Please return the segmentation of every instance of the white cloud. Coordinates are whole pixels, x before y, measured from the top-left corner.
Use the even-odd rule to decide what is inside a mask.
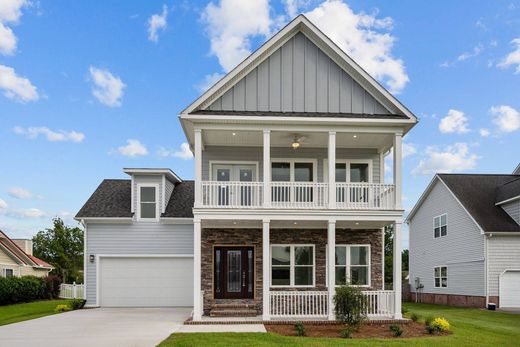
[[[14,129],[15,134],[24,135],[31,139],[36,139],[40,135],[44,136],[47,140],[52,142],[63,141],[69,141],[78,143],[81,142],[85,139],[85,135],[83,133],[75,131],[67,131],[61,130],[55,131],[50,129],[46,127],[30,127],[26,129],[17,125]]]
[[[289,20],[291,20],[296,17],[299,13],[301,8],[305,7],[309,4],[309,0],[283,0],[283,5],[284,3],[285,10],[289,18]]]
[[[7,194],[14,198],[21,199],[34,199],[34,198],[38,199],[42,199],[42,197],[34,194],[28,190],[20,187],[10,187]]]
[[[0,210],[4,210],[8,208],[8,204],[2,199],[0,199]]]
[[[148,155],[148,151],[147,149],[139,140],[135,139],[129,139],[126,141],[128,145],[118,147],[118,152],[123,155],[131,157],[142,156]]]
[[[121,98],[123,97],[123,93],[126,86],[119,77],[114,76],[109,70],[92,67],[89,68],[90,75],[94,83],[92,90],[93,96],[101,103],[110,107],[116,107],[121,106]]]
[[[37,88],[31,84],[31,83],[27,78],[18,76],[13,68],[4,65],[0,65],[0,88],[3,92],[4,96],[10,99],[24,103],[30,101],[35,101],[39,99]]]
[[[0,54],[7,55],[11,55],[15,53],[17,44],[17,39],[12,30],[7,24],[17,24],[19,20],[22,15],[22,8],[29,5],[29,2],[25,0],[2,0],[0,3]]]
[[[155,14],[151,16],[148,20],[148,39],[153,42],[158,42],[158,30],[165,30],[167,23],[168,7],[165,5],[163,5],[162,12],[161,14]]]
[[[499,130],[503,132],[512,132],[520,129],[520,113],[512,107],[505,105],[491,107],[490,112],[492,114],[494,123],[498,126]]]
[[[515,46],[514,50],[505,57],[497,66],[504,69],[516,65],[515,71],[516,75],[520,73],[520,37],[511,41],[511,43]]]
[[[214,74],[209,74],[205,76],[205,78],[203,82],[195,86],[197,90],[202,93],[209,89],[211,87],[221,79],[224,75],[220,73],[212,73]]]
[[[445,117],[442,118],[439,124],[439,130],[443,133],[456,133],[461,134],[469,132],[468,124],[468,120],[464,113],[464,112],[458,110],[450,109]]]
[[[325,2],[305,15],[372,76],[386,84],[392,93],[399,93],[409,81],[405,68],[403,60],[393,57],[392,50],[396,38],[383,30],[392,29],[393,21],[391,17],[376,18],[377,14],[356,13],[346,4],[339,0],[329,0]]]
[[[446,61],[439,65],[445,68],[455,66],[458,62],[462,62],[480,55],[484,49],[484,47],[482,43],[480,43],[474,47],[472,51],[466,52],[461,53],[454,61]]]
[[[211,54],[216,56],[225,72],[229,72],[233,68],[250,54],[251,38],[257,36],[265,36],[269,34],[272,22],[269,13],[269,4],[268,0],[247,1],[239,0],[222,0],[217,4],[212,2],[207,5],[202,15],[202,19],[206,24],[211,43]]]
[[[46,215],[46,213],[36,208],[28,208],[30,209],[19,210],[18,213],[21,217],[32,218],[38,218],[45,217]]]
[[[469,152],[469,146],[465,143],[457,143],[443,149],[439,149],[431,146],[427,148],[426,153],[428,157],[420,161],[417,167],[412,170],[412,175],[429,175],[437,173],[446,173],[467,171],[475,168],[477,164],[478,156]]]
[[[403,141],[402,146],[402,158],[404,158],[417,153],[417,150],[415,145],[410,143],[404,143]]]
[[[490,133],[489,129],[483,128],[482,127],[479,131],[480,136],[485,137],[489,137],[491,133]]]
[[[189,147],[189,143],[182,143],[179,150],[170,150],[166,148],[162,147],[158,149],[158,155],[161,157],[174,157],[179,158],[185,160],[189,160],[193,158],[193,155]]]

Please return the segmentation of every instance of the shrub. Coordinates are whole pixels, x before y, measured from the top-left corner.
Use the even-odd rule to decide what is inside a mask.
[[[424,322],[425,326],[428,326],[426,327],[430,326],[433,320],[433,317],[429,316],[425,318]]]
[[[426,327],[426,331],[430,334],[434,334],[435,333],[435,329],[430,325],[427,325]]]
[[[398,325],[390,325],[389,328],[391,332],[392,332],[395,337],[399,337],[401,336],[403,332],[402,328]]]
[[[342,323],[353,326],[359,326],[366,318],[365,310],[367,305],[367,299],[366,297],[359,288],[350,286],[341,286],[336,289],[336,293],[334,297],[334,301],[336,316],[336,320]]]
[[[343,329],[340,333],[342,338],[344,338],[351,339],[352,337],[353,332],[352,329],[348,328]]]
[[[410,318],[413,322],[417,322],[418,321],[420,317],[416,313],[412,313],[410,316]]]
[[[304,324],[300,322],[296,323],[294,327],[295,327],[297,337],[298,336],[306,336],[306,333]]]
[[[448,321],[446,319],[442,318],[438,317],[440,318],[436,318],[431,322],[430,326],[437,332],[444,332],[449,331],[450,327],[450,325]]]
[[[408,313],[409,310],[405,307],[403,307],[401,308],[401,312],[404,316],[404,314]]]
[[[46,278],[42,278],[33,276],[25,276],[21,277],[14,277],[0,278],[0,305],[16,304],[22,302],[29,302],[39,300],[55,298],[58,296],[59,290],[58,278],[53,278],[54,276],[50,276]]]
[[[78,298],[70,301],[70,305],[69,303],[71,309],[74,310],[82,309],[85,304],[86,301],[82,299],[78,299]]]
[[[71,307],[68,305],[64,304],[60,304],[59,306],[58,304],[54,310],[54,312],[66,312],[71,310]]]
[[[60,287],[62,281],[60,277],[55,275],[50,275],[44,278],[44,282],[46,289],[48,297],[48,299],[54,299],[59,297]]]

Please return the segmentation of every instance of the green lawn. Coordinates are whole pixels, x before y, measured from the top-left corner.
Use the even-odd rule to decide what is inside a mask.
[[[71,300],[48,300],[44,301],[39,301],[28,303],[17,304],[4,306],[0,306],[0,326],[41,317],[49,315],[55,314],[54,310],[58,304],[68,304]]]
[[[448,336],[407,339],[355,339],[351,340],[324,338],[287,337],[269,333],[232,333],[190,334],[173,334],[159,345],[163,347],[171,346],[286,346],[407,346],[520,346],[520,315],[511,314],[474,309],[456,308],[443,306],[407,303],[403,306],[410,311],[406,315],[414,312],[423,317],[431,316],[436,317],[444,317],[450,321],[453,334]]]

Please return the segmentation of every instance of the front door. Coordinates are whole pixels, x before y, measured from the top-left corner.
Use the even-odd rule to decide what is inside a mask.
[[[254,288],[254,251],[253,247],[214,247],[214,297],[217,299],[240,299],[253,298]]]

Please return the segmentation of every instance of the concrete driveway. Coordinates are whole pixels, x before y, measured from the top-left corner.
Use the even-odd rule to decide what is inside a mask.
[[[192,308],[98,308],[74,311],[3,326],[0,326],[0,346],[69,346],[79,347],[130,346],[134,347],[149,346],[155,346],[182,326],[184,320],[189,317]]]

